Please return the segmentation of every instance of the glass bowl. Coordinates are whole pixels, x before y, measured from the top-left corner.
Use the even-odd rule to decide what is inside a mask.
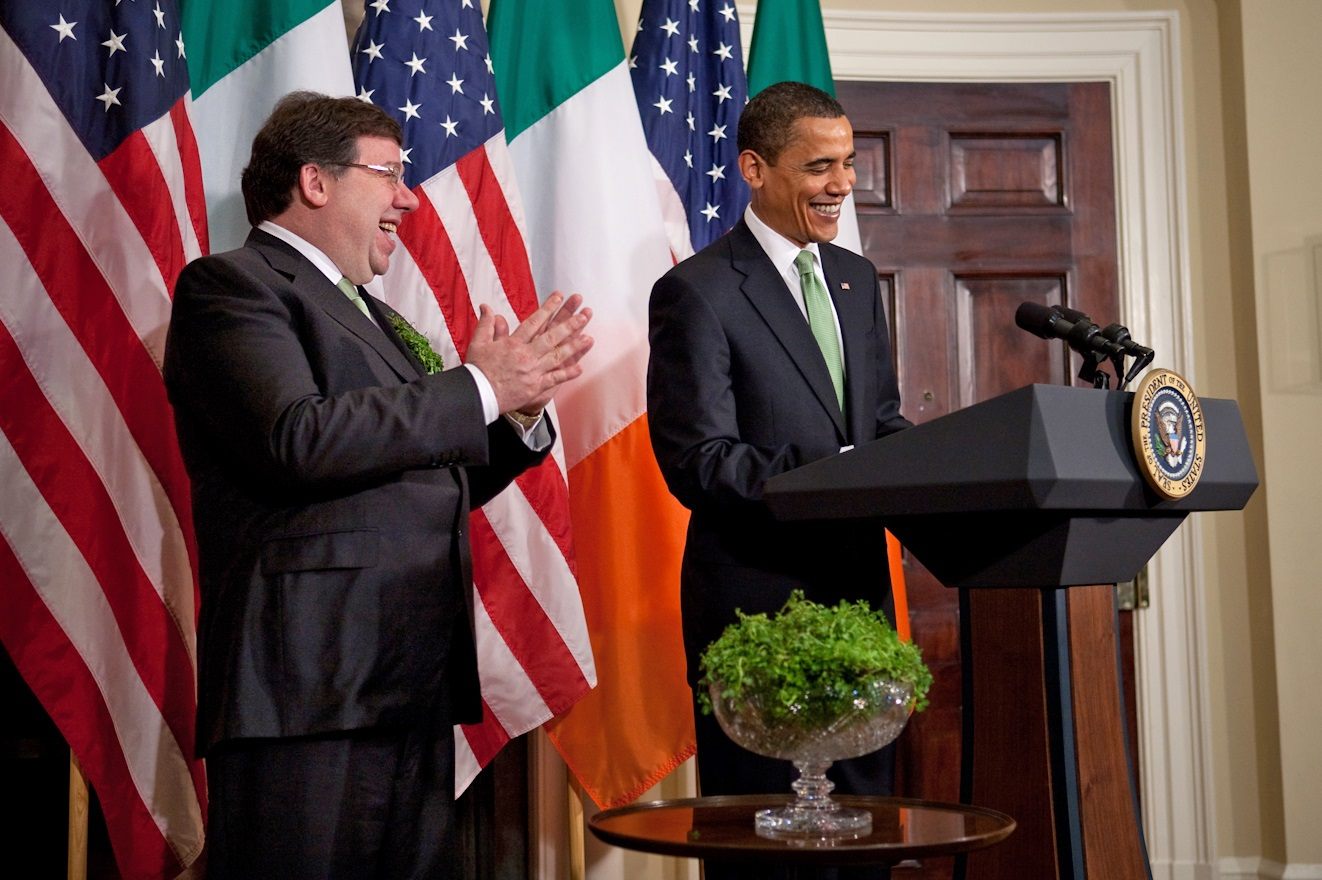
[[[767,838],[786,839],[806,845],[830,845],[836,841],[866,836],[871,830],[871,814],[865,810],[843,807],[828,796],[835,785],[825,775],[832,762],[870,753],[891,743],[902,731],[913,709],[912,687],[908,684],[879,678],[860,681],[847,693],[848,700],[832,699],[830,705],[845,705],[833,712],[823,710],[825,700],[809,699],[778,711],[757,695],[744,693],[740,698],[726,697],[721,682],[711,683],[709,691],[717,721],[733,742],[762,756],[790,760],[800,773],[791,786],[797,797],[784,808],[761,810],[755,816],[756,834]]]

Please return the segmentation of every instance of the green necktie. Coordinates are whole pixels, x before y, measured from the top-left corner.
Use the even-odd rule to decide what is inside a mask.
[[[371,318],[367,305],[361,296],[356,286],[346,277],[341,277],[337,285],[341,290],[358,309],[370,320]]]
[[[844,373],[840,344],[833,317],[833,312],[828,293],[814,271],[813,253],[804,249],[794,260],[799,275],[810,328],[821,350],[835,390],[837,401],[843,414],[844,408]]]

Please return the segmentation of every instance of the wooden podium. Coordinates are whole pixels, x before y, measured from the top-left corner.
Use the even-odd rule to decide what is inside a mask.
[[[961,799],[1013,816],[1019,828],[1005,843],[960,859],[955,876],[979,880],[1085,880],[1151,880],[1137,803],[1132,759],[1126,742],[1113,584],[1132,579],[1191,511],[1242,509],[1259,484],[1236,403],[1228,400],[1201,400],[1207,446],[1203,472],[1195,490],[1179,500],[1163,500],[1148,488],[1130,447],[1130,411],[1134,394],[1034,384],[775,478],[767,483],[766,502],[780,519],[878,517],[945,586],[960,589],[964,716]]]

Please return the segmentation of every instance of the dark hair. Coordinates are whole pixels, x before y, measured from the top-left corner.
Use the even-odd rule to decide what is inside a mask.
[[[743,110],[738,124],[737,145],[740,152],[751,150],[773,165],[790,141],[794,122],[802,118],[838,118],[846,115],[843,107],[834,97],[816,87],[800,82],[785,81],[768,86],[750,99]]]
[[[289,207],[302,166],[309,163],[328,166],[357,160],[357,138],[364,136],[386,137],[402,144],[402,132],[398,123],[379,107],[353,97],[336,98],[309,91],[295,91],[281,98],[253,141],[250,159],[241,176],[241,187],[249,223],[254,225],[278,215]],[[338,176],[343,170],[331,172]]]

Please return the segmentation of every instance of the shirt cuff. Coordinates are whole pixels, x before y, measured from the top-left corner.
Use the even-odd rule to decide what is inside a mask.
[[[499,418],[500,414],[494,388],[479,368],[472,364],[465,363],[461,365],[468,370],[473,377],[479,394],[483,410],[485,424],[489,425],[493,423]]]
[[[525,444],[530,450],[539,452],[547,448],[551,445],[552,440],[546,415],[544,410],[532,425],[525,428],[523,424],[507,413],[504,417],[516,430]]]

